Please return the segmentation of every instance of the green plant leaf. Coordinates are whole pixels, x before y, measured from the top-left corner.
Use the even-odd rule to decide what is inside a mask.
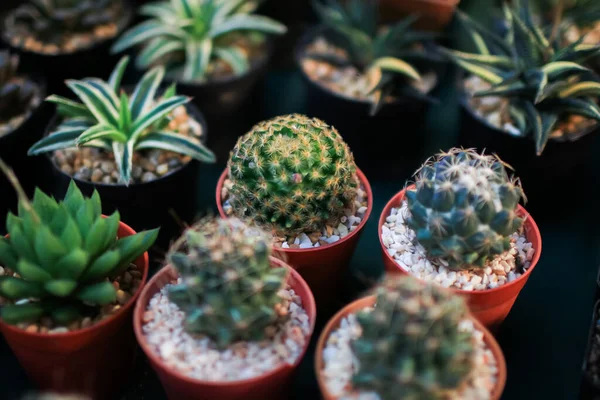
[[[14,325],[27,322],[34,322],[40,319],[45,313],[43,306],[36,302],[30,302],[32,303],[20,304],[17,305],[11,304],[3,306],[0,311],[2,320],[8,324]]]
[[[157,18],[158,19],[167,25],[175,25],[179,17],[172,6],[170,2],[155,2],[151,3],[145,4],[140,8],[139,14],[144,16]]]
[[[57,237],[53,234],[48,226],[42,225],[37,229],[34,246],[35,253],[41,264],[55,276],[53,269],[57,260],[67,254],[67,249]]]
[[[118,166],[120,174],[120,182],[128,186],[131,180],[132,163],[134,148],[134,144],[133,140],[130,140],[126,143],[113,143],[113,152],[115,155],[115,160]]]
[[[15,225],[11,230],[9,239],[12,246],[15,251],[16,251],[20,258],[23,258],[35,263],[38,263],[38,260],[33,245],[25,235],[21,227]]]
[[[159,228],[151,230],[139,232],[137,234],[121,238],[117,242],[115,248],[119,251],[122,256],[122,263],[127,264],[126,267],[150,248],[155,242],[158,236]]]
[[[77,282],[73,280],[67,279],[54,279],[56,280],[49,281],[44,284],[44,288],[46,291],[54,296],[63,298],[69,296],[75,290],[77,286]]]
[[[132,120],[131,111],[129,107],[129,98],[125,92],[121,93],[119,116],[119,127],[121,132],[129,132],[132,124]]]
[[[51,309],[50,314],[54,322],[60,325],[66,325],[80,318],[81,318],[81,308],[79,304],[65,304]]]
[[[3,237],[0,237],[0,265],[7,267],[13,270],[17,269],[16,268],[17,262],[17,255],[10,245],[9,240]]]
[[[64,199],[62,203],[64,207],[68,210],[71,216],[76,217],[77,213],[85,201],[84,197],[81,191],[77,185],[74,180],[71,180],[68,187],[67,192]]]
[[[115,142],[126,142],[128,138],[125,134],[111,126],[100,124],[92,127],[88,129],[80,135],[76,141],[76,144],[79,146],[84,145],[89,142],[100,139],[106,139]]]
[[[388,71],[400,74],[410,78],[418,81],[421,80],[421,77],[417,70],[409,64],[402,60],[391,57],[383,57],[383,58],[376,59],[372,66],[379,68],[384,71]]]
[[[20,259],[17,264],[17,270],[21,277],[28,281],[33,282],[42,283],[51,280],[52,276],[45,270],[38,265],[24,259]]]
[[[527,101],[522,101],[522,107],[524,111],[530,128],[532,133],[533,138],[536,144],[536,152],[539,152],[539,149],[545,146],[543,134],[543,124],[542,119],[540,114],[536,108],[531,102]]]
[[[563,90],[559,91],[559,96],[563,98],[572,97],[583,97],[592,96],[597,98],[600,94],[600,83],[591,81],[582,82],[576,83]]]
[[[38,141],[29,149],[27,154],[30,156],[38,155],[40,154],[57,150],[76,147],[76,141],[80,134],[84,132],[86,128],[73,128],[68,130],[56,131]]]
[[[84,274],[81,279],[85,281],[93,281],[104,278],[111,275],[112,271],[116,269],[120,264],[121,256],[118,250],[110,250],[101,255],[93,262],[89,268]]]
[[[220,23],[223,21],[237,9],[248,1],[246,0],[231,0],[227,1],[221,2],[218,7],[213,16],[213,22],[215,25]]]
[[[186,44],[185,51],[186,57],[182,79],[185,81],[191,81],[198,80],[204,77],[207,68],[210,62],[213,44],[211,39],[206,39],[200,42],[190,41]]]
[[[160,149],[190,156],[195,159],[207,163],[214,163],[216,160],[214,153],[202,144],[199,140],[189,137],[184,136],[180,134],[167,132],[155,132],[143,136],[136,145],[136,150],[151,149]]]
[[[44,223],[49,223],[52,219],[59,206],[55,200],[36,187],[34,193],[32,204],[34,208]]]
[[[87,107],[99,123],[111,126],[118,126],[118,111],[114,106],[98,89],[88,82],[72,80],[67,80],[66,84],[79,98]]]
[[[26,281],[22,279],[4,276],[0,278],[0,294],[1,296],[11,300],[18,300],[30,298],[41,298],[44,294],[44,292],[40,285],[36,283]]]
[[[131,141],[137,141],[140,136],[146,128],[150,127],[153,123],[161,119],[176,108],[189,102],[190,98],[183,96],[177,96],[166,99],[161,99],[158,104],[135,121],[132,130],[131,136]]]
[[[158,67],[147,72],[138,83],[131,98],[130,106],[131,112],[131,117],[134,124],[136,123],[139,118],[143,117],[146,112],[153,104],[157,90],[164,76],[165,72],[164,68]]]
[[[517,81],[510,84],[505,85],[501,85],[495,86],[490,89],[477,92],[473,94],[473,97],[500,96],[507,97],[512,96],[519,95],[530,92],[530,88],[526,87],[523,82]]]
[[[117,65],[114,69],[109,78],[108,84],[112,89],[114,93],[118,92],[121,84],[124,73],[127,67],[129,62],[129,56],[125,56],[120,59]]]
[[[99,283],[88,285],[84,287],[78,292],[76,296],[82,301],[87,304],[94,305],[104,305],[112,303],[116,300],[116,291],[113,285],[109,282],[103,282]]]
[[[86,78],[82,81],[88,84],[95,88],[102,96],[105,101],[111,104],[111,105],[114,110],[119,110],[119,99],[116,93],[113,89],[108,83],[97,78]]]
[[[554,79],[560,76],[565,73],[578,73],[582,72],[591,71],[589,69],[578,64],[573,62],[563,61],[559,61],[553,62],[547,64],[542,67],[542,71],[543,71],[547,74],[549,79]]]
[[[115,211],[114,213],[105,219],[106,223],[106,232],[105,241],[102,246],[105,248],[110,248],[115,242],[116,244],[120,220],[120,215],[118,211]]]
[[[85,105],[73,101],[63,97],[55,95],[50,95],[52,96],[47,97],[45,101],[56,104],[57,108],[57,112],[60,116],[70,118],[78,117],[88,119],[92,119],[95,117],[93,115]]]
[[[69,251],[71,251],[82,246],[83,240],[80,233],[79,228],[77,224],[72,217],[69,216],[67,220],[64,223],[64,228],[60,235],[60,239],[62,243],[66,246]]]
[[[558,117],[555,113],[541,112],[540,115],[542,123],[542,129],[540,139],[536,138],[536,152],[538,156],[541,155],[556,124]]]
[[[218,25],[212,26],[209,32],[209,37],[214,38],[234,31],[247,30],[257,31],[265,33],[282,34],[287,33],[287,28],[282,24],[267,17],[256,15],[246,15],[238,14],[232,16]]]
[[[554,110],[559,110],[564,114],[571,114],[580,115],[591,119],[600,120],[600,108],[596,102],[592,99],[564,98],[553,98],[544,101],[540,106],[545,110],[551,111]]]
[[[84,248],[89,254],[93,259],[105,249],[103,246],[106,241],[107,225],[105,218],[97,218],[93,224],[84,240]]]
[[[485,68],[479,65],[472,63],[459,59],[455,59],[455,63],[462,68],[468,72],[479,77],[489,83],[494,84],[498,84],[502,82],[503,78],[499,75],[489,70],[489,68]]]
[[[174,40],[170,38],[161,37],[157,37],[145,46],[136,59],[136,66],[140,69],[144,69],[149,67],[156,62],[167,55],[174,52],[185,51],[184,43],[180,40]]]
[[[57,272],[57,278],[64,278],[74,280],[78,280],[88,265],[89,261],[89,254],[80,248],[74,248],[66,255],[57,261],[55,269]]]
[[[244,73],[248,70],[250,66],[247,57],[243,51],[240,48],[233,46],[229,47],[218,47],[214,49],[214,51],[217,57],[222,59],[229,65],[230,65],[235,75],[240,75]]]
[[[75,216],[75,219],[77,223],[84,242],[85,243],[87,237],[94,222],[96,218],[95,218],[93,210],[94,208],[92,202],[86,201],[82,203]]]
[[[111,51],[113,53],[118,53],[128,48],[153,38],[163,36],[179,38],[183,39],[187,34],[179,29],[174,25],[167,25],[155,20],[151,20],[140,23],[123,34],[117,42],[112,46]]]
[[[101,216],[102,214],[102,205],[100,195],[96,188],[94,190],[91,197],[90,198],[90,202],[92,203],[93,207],[93,213],[95,218]]]
[[[485,65],[489,65],[501,68],[514,68],[514,63],[511,58],[506,56],[502,56],[478,54],[467,53],[455,50],[452,50],[441,48],[440,51],[452,59],[460,59],[468,62],[481,64]]]

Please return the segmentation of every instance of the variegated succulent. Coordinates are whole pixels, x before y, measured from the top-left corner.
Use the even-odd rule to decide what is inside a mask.
[[[250,14],[257,9],[260,2],[255,0],[172,0],[144,5],[141,9],[141,14],[149,19],[126,32],[112,48],[112,52],[119,52],[139,44],[144,45],[136,60],[137,67],[144,68],[158,64],[166,66],[168,75],[173,75],[176,79],[186,81],[201,81],[205,79],[211,62],[216,59],[224,61],[236,75],[245,73],[251,67],[246,51],[230,41],[232,35],[247,31],[268,34],[282,34],[286,32],[285,26],[267,17]]]
[[[307,57],[325,61],[337,66],[352,65],[370,78],[369,91],[375,94],[371,114],[376,114],[388,96],[401,94],[421,98],[425,96],[406,81],[421,80],[421,75],[414,65],[415,61],[432,61],[438,59],[438,56],[422,48],[422,43],[436,37],[436,33],[411,30],[411,26],[419,16],[413,15],[390,26],[380,26],[377,0],[350,0],[343,2],[336,0],[313,0],[313,6],[322,24],[328,29],[327,40],[345,50],[348,56],[343,58],[336,54],[318,54],[306,53]]]
[[[466,14],[459,13],[459,17],[477,49],[477,53],[468,53],[452,50],[446,52],[454,62],[468,72],[479,77],[492,85],[490,89],[474,93],[476,97],[493,96],[506,98],[509,102],[509,112],[511,118],[523,136],[529,135],[534,139],[538,156],[542,154],[551,134],[557,127],[557,123],[570,115],[578,115],[595,120],[600,122],[600,108],[597,103],[600,92],[600,83],[597,76],[582,64],[585,60],[600,53],[600,46],[583,44],[581,39],[571,45],[563,46],[557,34],[548,34],[540,24],[535,23],[528,0],[513,0],[511,6],[505,3],[503,9],[507,25],[506,33],[502,36],[495,33],[471,19]]]
[[[77,146],[90,146],[113,152],[120,174],[120,181],[126,185],[131,182],[133,153],[140,150],[157,149],[179,153],[204,162],[215,162],[214,154],[198,140],[169,130],[168,127],[173,110],[189,101],[188,97],[176,95],[174,84],[165,91],[160,99],[155,98],[165,72],[163,67],[157,67],[147,72],[130,95],[120,89],[121,80],[128,63],[128,57],[123,57],[112,73],[108,82],[95,78],[87,78],[83,80],[68,80],[67,85],[80,99],[81,103],[72,101],[66,98],[54,95],[50,96],[47,101],[57,104],[57,113],[65,119],[54,131],[33,145],[29,150],[29,156]]]

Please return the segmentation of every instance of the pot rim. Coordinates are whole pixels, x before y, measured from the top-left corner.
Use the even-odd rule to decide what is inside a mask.
[[[143,268],[141,282],[139,287],[126,304],[119,309],[118,312],[103,320],[89,327],[63,333],[31,333],[6,323],[0,318],[0,324],[1,330],[9,331],[14,334],[42,339],[46,338],[51,339],[67,339],[86,334],[99,329],[111,323],[115,317],[130,310],[135,304],[147,282],[149,269],[149,256],[147,250],[133,262],[142,262]],[[119,220],[119,230],[123,229],[127,235],[119,236],[124,237],[136,234],[136,232],[128,225]],[[103,215],[104,219],[107,216]]]
[[[287,248],[283,248],[272,246],[275,251],[288,254],[325,251],[341,244],[349,240],[363,229],[371,214],[373,206],[373,196],[372,189],[368,180],[362,171],[357,166],[356,169],[357,175],[367,194],[367,209],[360,222],[355,229],[351,231],[345,236],[336,242],[315,248],[297,249]],[[222,218],[229,218],[229,216],[225,214],[221,197],[221,192],[226,178],[228,174],[228,168],[225,169],[219,178],[216,189],[216,202],[219,213]]]
[[[54,171],[62,175],[67,179],[72,180],[81,185],[88,185],[109,190],[119,188],[124,188],[129,189],[142,187],[146,187],[150,185],[158,184],[189,167],[197,161],[192,159],[187,163],[149,182],[131,182],[128,186],[122,183],[112,184],[108,184],[101,182],[94,182],[82,180],[69,175],[56,166],[51,156],[55,151],[52,151],[32,157],[37,157],[42,156],[46,158],[51,165]],[[203,114],[198,107],[191,102],[187,102],[185,106],[196,121],[201,125],[203,134],[202,133],[201,142],[206,143],[208,132],[208,128],[206,120]],[[56,126],[60,118],[55,111],[44,132],[44,137],[48,136],[52,127]]]
[[[134,17],[134,7],[131,2],[133,0],[126,0],[121,2],[124,6],[121,13],[118,14],[120,21],[115,23],[118,29],[115,35],[92,43],[88,46],[76,49],[75,51],[63,53],[49,54],[32,51],[19,46],[14,46],[8,38],[5,25],[8,14],[15,9],[14,7],[0,14],[0,31],[3,31],[0,35],[0,41],[4,42],[8,48],[20,53],[34,56],[47,57],[56,60],[61,58],[80,54],[91,51],[110,42],[115,40],[123,34],[123,33],[131,23]]]
[[[600,299],[595,301],[593,308],[591,322],[588,334],[584,358],[582,365],[582,371],[584,378],[588,384],[597,390],[600,390],[600,385],[594,382],[589,373],[587,368],[589,361],[589,356],[591,352],[592,348],[592,339],[596,330],[596,323],[599,317],[600,311],[599,309],[600,305]]]
[[[308,28],[303,34],[297,42],[294,48],[294,58],[297,70],[299,70],[304,79],[324,92],[339,99],[364,105],[369,105],[373,102],[367,99],[359,99],[346,96],[312,80],[304,70],[302,63],[307,45],[319,34],[327,30],[327,27],[321,24],[317,24]],[[397,97],[393,100],[384,104],[383,108],[392,105],[401,105],[406,104],[407,98],[410,102],[410,98],[405,97]],[[431,95],[439,86],[441,82],[441,74],[433,69],[437,79],[435,85],[427,92],[423,95]],[[414,101],[422,102],[423,100],[418,99]]]
[[[527,239],[534,237],[538,238],[539,246],[534,249],[534,254],[529,268],[522,273],[518,278],[501,286],[490,289],[468,291],[454,288],[446,288],[457,294],[467,294],[470,296],[484,296],[489,295],[506,290],[522,281],[527,279],[537,265],[541,256],[542,246],[542,241],[539,229],[535,221],[522,205],[517,204],[517,213],[526,217],[524,226],[529,226],[530,229],[525,231],[525,235]],[[416,186],[412,184],[395,195],[389,200],[383,209],[378,222],[378,236],[381,248],[385,258],[390,261],[401,271],[405,272],[413,277],[425,282],[430,282],[418,277],[401,267],[398,263],[387,251],[387,249],[383,242],[381,234],[382,227],[388,215],[390,215],[385,212],[396,205],[401,203],[404,198],[406,189],[412,189]]]
[[[35,74],[17,74],[17,76],[24,76],[35,84],[39,92],[40,98],[40,102],[35,108],[31,109],[27,118],[22,121],[18,126],[9,132],[5,134],[0,136],[0,143],[3,139],[7,139],[14,135],[26,124],[31,121],[35,118],[37,113],[42,109],[45,103],[45,99],[47,95],[47,86],[46,81],[43,76]]]
[[[376,300],[376,296],[370,295],[353,301],[345,306],[332,317],[327,324],[320,335],[317,344],[314,364],[315,372],[319,388],[324,399],[331,400],[336,399],[328,393],[321,371],[323,370],[324,363],[322,354],[327,341],[334,329],[338,328],[343,318],[351,313],[374,305]],[[488,349],[492,351],[496,360],[498,372],[496,383],[491,394],[493,399],[499,399],[504,389],[507,378],[507,369],[505,357],[500,346],[494,337],[487,328],[476,319],[473,315],[469,314],[471,320],[474,324],[476,329],[484,333],[484,341]]]
[[[263,374],[254,377],[230,381],[213,381],[197,379],[183,374],[175,369],[169,368],[150,346],[147,341],[143,332],[143,325],[142,320],[148,304],[138,301],[134,309],[133,322],[133,326],[136,338],[138,343],[150,361],[166,371],[178,380],[191,384],[221,387],[244,385],[266,379],[282,371],[295,369],[302,361],[310,345],[311,338],[314,332],[316,317],[316,305],[312,291],[300,274],[282,260],[274,257],[270,256],[271,265],[281,268],[288,268],[289,272],[288,281],[292,278],[298,285],[303,287],[307,295],[306,298],[302,298],[303,305],[302,306],[309,316],[309,333],[305,337],[306,341],[303,349],[296,360],[293,364],[281,364],[277,367]],[[170,271],[176,271],[172,265],[168,264],[157,272],[145,286],[140,296],[145,295],[156,282],[164,277],[165,274]]]

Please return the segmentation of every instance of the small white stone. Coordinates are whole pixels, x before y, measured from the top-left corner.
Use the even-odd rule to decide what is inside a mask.
[[[283,242],[281,247],[287,249],[289,249],[290,248],[288,243],[287,242]]]
[[[325,239],[326,242],[330,244],[333,243],[334,243],[340,240],[340,237],[337,235],[333,235],[328,238]]]

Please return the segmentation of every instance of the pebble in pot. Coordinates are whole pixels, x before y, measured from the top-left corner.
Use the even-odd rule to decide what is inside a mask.
[[[106,217],[101,214],[101,199],[97,192],[90,198],[85,198],[73,181],[63,202],[58,202],[38,189],[30,203],[11,171],[0,161],[0,166],[16,186],[20,203],[18,216],[9,212],[7,219],[8,236],[0,238],[0,330],[22,367],[40,389],[83,393],[95,398],[114,398],[125,383],[134,360],[133,332],[129,328],[133,305],[147,276],[148,262],[147,251],[157,238],[158,229],[137,233],[121,222],[119,212]]]
[[[286,398],[289,381],[308,345],[314,324],[314,302],[306,286],[295,272],[271,256],[268,236],[259,229],[250,227],[237,219],[224,220],[210,217],[186,230],[170,251],[167,258],[176,271],[169,266],[158,273],[156,285],[152,281],[138,308],[136,322],[138,338],[160,378],[170,399],[236,399],[245,392],[262,399]]]
[[[468,150],[456,148],[439,154],[427,161],[415,175],[415,185],[408,187],[393,198],[384,209],[380,221],[380,231],[385,263],[388,270],[408,273],[443,286],[452,288],[468,297],[474,315],[489,327],[495,327],[505,318],[539,257],[541,241],[537,227],[531,218],[518,203],[524,194],[518,180],[508,175],[505,165],[499,158]]]
[[[223,216],[231,215],[250,219],[272,233],[275,247],[286,254],[289,262],[308,282],[316,296],[319,307],[338,301],[336,297],[360,232],[370,212],[372,198],[368,181],[355,165],[352,153],[337,131],[321,120],[300,115],[286,115],[259,123],[248,133],[240,138],[231,153],[226,172],[222,176],[217,189],[217,202]]]
[[[348,306],[333,319],[322,334],[317,347],[316,369],[321,392],[326,400],[341,399],[350,400],[431,399],[496,400],[500,398],[506,379],[506,365],[501,350],[491,334],[472,318],[463,299],[446,290],[417,280],[411,277],[390,277],[374,290],[374,295],[357,301]]]

